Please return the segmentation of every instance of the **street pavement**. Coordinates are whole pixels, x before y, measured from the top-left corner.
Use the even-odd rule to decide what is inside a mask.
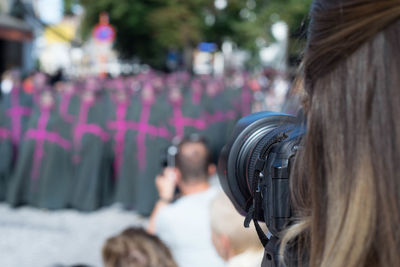
[[[77,264],[83,264],[95,267],[102,267],[101,249],[106,239],[111,236],[117,234],[129,226],[144,226],[148,221],[131,211],[123,210],[118,204],[94,212],[86,213],[70,210],[51,211],[38,209],[30,207],[11,208],[6,204],[0,202],[0,267],[43,267],[66,266]]]

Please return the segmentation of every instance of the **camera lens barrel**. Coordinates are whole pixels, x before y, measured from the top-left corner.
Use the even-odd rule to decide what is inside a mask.
[[[232,137],[220,154],[218,169],[219,178],[223,189],[239,212],[246,216],[253,201],[255,190],[261,190],[263,197],[261,210],[256,211],[256,220],[265,221],[271,233],[279,231],[290,216],[289,176],[291,161],[294,157],[298,144],[304,132],[303,127],[299,126],[297,118],[288,114],[269,112],[262,112],[248,115],[237,122]],[[277,231],[270,230],[275,227]]]

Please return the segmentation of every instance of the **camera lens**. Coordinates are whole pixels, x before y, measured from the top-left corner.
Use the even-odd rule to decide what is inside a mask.
[[[230,199],[236,208],[242,215],[246,215],[253,198],[255,175],[262,175],[262,173],[255,171],[258,159],[265,160],[268,155],[266,150],[278,133],[284,132],[289,127],[293,128],[297,121],[296,117],[282,113],[266,112],[255,113],[245,117],[238,121],[234,130],[232,137],[221,152],[218,167],[219,178],[223,189]],[[258,220],[264,220],[262,217]]]

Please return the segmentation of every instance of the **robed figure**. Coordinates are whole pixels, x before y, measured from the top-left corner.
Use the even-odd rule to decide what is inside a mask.
[[[78,108],[78,116],[73,128],[73,153],[74,175],[73,189],[71,193],[71,204],[73,208],[86,211],[92,211],[103,206],[109,205],[112,200],[113,189],[114,185],[112,177],[112,156],[111,151],[110,136],[106,129],[106,123],[107,123],[105,99],[97,92],[93,90],[87,89],[82,94],[80,104]]]
[[[210,147],[213,161],[217,162],[219,154],[223,147],[227,142],[231,134],[236,121],[240,115],[234,108],[232,100],[226,90],[222,80],[215,79],[207,82],[204,85],[205,89],[204,95],[205,95],[203,104],[205,109],[203,114],[204,118],[207,123],[207,128],[204,132],[204,137],[208,140]]]
[[[7,118],[6,119],[4,108],[0,102],[0,201],[3,201],[5,198],[8,185],[12,169],[13,151],[11,137],[11,132],[7,126],[6,122]]]
[[[137,122],[140,116],[141,106],[135,102],[133,104],[130,97],[138,97],[135,95],[131,96],[127,91],[122,81],[115,81],[109,97],[107,112],[107,129],[111,134],[111,144],[113,157],[112,170],[113,168],[112,178],[115,184],[114,201],[122,204],[127,209],[136,209],[136,198],[133,192],[136,184],[138,164],[136,159],[137,151],[136,139],[137,137]]]
[[[50,209],[59,209],[68,207],[71,193],[73,179],[72,178],[71,149],[72,149],[70,128],[65,123],[56,111],[54,96],[49,90],[45,90],[41,95],[39,107],[35,110],[23,139],[19,155],[12,178],[9,185],[7,195],[7,201],[14,206],[27,204],[38,207]]]
[[[136,143],[137,152],[134,159],[138,164],[136,183],[133,190],[136,206],[136,210],[140,215],[149,216],[158,198],[158,193],[155,184],[155,177],[160,173],[162,166],[162,161],[171,136],[167,127],[167,121],[169,117],[167,103],[161,94],[156,95],[156,92],[150,80],[144,84],[140,97],[133,99],[133,105],[139,105],[141,108],[139,118],[137,122],[138,127],[135,141]]]
[[[63,84],[61,92],[57,95],[58,99],[58,111],[61,117],[64,121],[68,123],[73,124],[77,118],[79,110],[80,100],[79,95],[80,97],[80,93],[77,88],[77,85],[71,82],[68,82]]]
[[[201,134],[206,129],[207,125],[205,119],[202,115],[202,106],[197,106],[192,104],[192,97],[188,94],[182,92],[182,89],[177,86],[173,85],[169,90],[168,100],[170,104],[171,110],[171,115],[168,121],[173,136],[181,139],[194,133]]]
[[[14,150],[15,156],[16,158],[21,139],[25,132],[29,122],[32,111],[33,104],[33,100],[32,96],[24,92],[20,86],[20,82],[15,81],[13,85],[12,89],[10,93],[3,96],[2,103],[4,110],[6,118],[6,127],[10,129],[11,133],[11,138]]]

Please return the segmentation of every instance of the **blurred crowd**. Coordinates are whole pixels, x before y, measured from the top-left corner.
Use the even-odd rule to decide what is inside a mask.
[[[252,112],[268,109],[277,110],[285,99],[288,85],[287,81],[274,73],[254,75],[241,71],[230,72],[226,76],[216,77],[207,75],[193,76],[186,72],[162,73],[151,70],[136,75],[115,77],[90,77],[68,80],[59,72],[52,76],[37,72],[22,79],[17,71],[9,71],[3,75],[1,85],[2,93],[0,107],[0,200],[4,200],[14,206],[27,205],[50,209],[71,208],[88,211],[116,202],[122,203],[126,208],[133,209],[145,216],[149,215],[158,197],[154,179],[161,170],[167,148],[173,139],[180,139],[196,132],[206,138],[211,148],[213,161],[217,161],[218,153],[227,139],[236,120]]]

